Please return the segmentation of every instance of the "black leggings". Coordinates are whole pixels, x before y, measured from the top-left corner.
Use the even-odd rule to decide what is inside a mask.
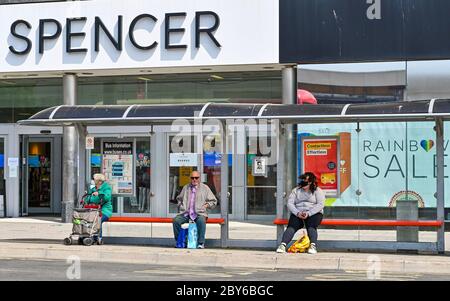
[[[291,214],[289,219],[288,226],[283,235],[282,242],[288,244],[292,239],[297,231],[305,226],[306,226],[307,232],[311,243],[315,243],[317,246],[317,239],[318,235],[317,232],[317,228],[321,222],[323,217],[323,213],[318,213],[314,215],[303,220],[296,216]]]

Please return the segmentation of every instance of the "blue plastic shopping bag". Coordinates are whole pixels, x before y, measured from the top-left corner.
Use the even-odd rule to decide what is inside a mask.
[[[197,247],[198,242],[198,235],[197,226],[195,222],[191,221],[189,222],[188,233],[188,241],[187,248],[194,249],[198,248]]]
[[[185,224],[183,224],[179,233],[177,239],[176,247],[179,248],[186,248],[186,243],[188,232],[188,227],[185,227]]]

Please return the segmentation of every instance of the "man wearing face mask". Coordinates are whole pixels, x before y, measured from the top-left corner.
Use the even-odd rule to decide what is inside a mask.
[[[317,179],[315,175],[309,171],[300,176],[300,183],[296,188],[292,190],[287,202],[287,206],[291,214],[289,219],[288,226],[283,235],[282,242],[275,252],[280,253],[286,253],[286,246],[292,239],[297,231],[305,225],[311,244],[308,250],[309,254],[317,254],[317,228],[321,223],[323,216],[323,210],[325,202],[325,193],[317,185]]]

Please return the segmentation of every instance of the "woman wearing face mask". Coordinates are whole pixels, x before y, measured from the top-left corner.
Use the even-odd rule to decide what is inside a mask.
[[[308,250],[309,255],[317,253],[317,228],[321,223],[323,216],[323,210],[325,202],[325,194],[317,185],[317,180],[314,174],[310,172],[306,172],[300,176],[300,184],[294,189],[293,189],[288,199],[287,206],[291,214],[289,219],[288,226],[283,235],[282,242],[277,249],[277,253],[286,253],[286,246],[292,239],[297,231],[305,225],[311,244]]]

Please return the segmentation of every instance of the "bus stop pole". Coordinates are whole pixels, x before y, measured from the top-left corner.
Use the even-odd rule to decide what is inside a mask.
[[[445,222],[444,224],[445,216],[445,201],[444,194],[445,190],[444,183],[444,126],[442,118],[437,118],[435,123],[436,137],[436,154],[437,176],[437,195],[436,193],[437,203],[436,205],[437,209],[437,220],[444,222],[438,230],[437,237],[437,249],[438,253],[444,253],[445,249]]]
[[[224,248],[228,247],[229,228],[228,221],[229,204],[228,189],[228,146],[227,138],[228,136],[226,121],[222,121],[222,131],[221,135],[222,139],[222,146],[221,169],[221,216],[224,220],[224,224],[221,225],[221,247]]]

